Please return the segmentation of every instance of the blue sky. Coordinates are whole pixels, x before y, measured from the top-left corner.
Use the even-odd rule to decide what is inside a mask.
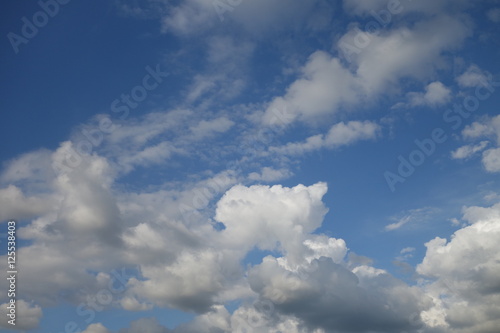
[[[44,0],[25,2],[9,1],[2,5],[0,28],[4,37],[0,54],[2,115],[0,134],[0,223],[2,235],[0,268],[7,272],[7,221],[17,220],[17,325],[7,322],[8,293],[0,293],[0,326],[7,332],[82,332],[86,333],[183,332],[414,332],[427,333],[496,332],[500,324],[499,267],[500,205],[500,114],[500,37],[500,0],[371,1],[221,0],[135,0],[93,1]],[[4,278],[0,284],[3,291],[10,288]]]

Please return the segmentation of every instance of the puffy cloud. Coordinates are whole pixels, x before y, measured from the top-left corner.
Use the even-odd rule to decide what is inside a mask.
[[[426,86],[425,93],[411,93],[407,94],[409,101],[408,105],[412,107],[419,106],[427,106],[434,107],[442,105],[450,101],[451,97],[451,90],[441,83],[442,82],[436,81],[438,82],[433,82]]]
[[[259,185],[248,187],[237,185],[226,192],[217,205],[215,219],[226,226],[221,235],[221,242],[226,246],[237,249],[246,249],[247,251],[256,246],[262,249],[272,250],[277,248],[279,243],[279,249],[287,253],[300,255],[304,248],[303,241],[304,235],[312,232],[320,226],[327,210],[321,200],[327,189],[326,183],[318,183],[308,187],[301,185],[289,188],[276,185],[271,187]]]
[[[173,330],[173,332],[178,333],[199,332],[200,333],[216,333],[231,332],[231,325],[230,321],[231,315],[224,306],[218,305],[214,306],[212,310],[202,315],[196,317],[195,319],[188,323],[180,325]]]
[[[360,99],[363,93],[360,84],[348,69],[343,66],[338,58],[333,58],[328,54],[322,51],[317,51],[310,56],[308,61],[302,70],[301,77],[289,86],[286,93],[283,97],[276,97],[270,104],[266,111],[264,118],[264,123],[269,123],[272,119],[274,109],[280,110],[285,109],[296,117],[304,119],[337,112],[339,107],[346,104],[351,104]]]
[[[436,280],[426,287],[428,292],[436,300],[432,311],[425,315],[433,320],[434,326],[440,326],[450,332],[494,332],[499,328],[500,300],[499,295],[500,285],[497,278],[500,273],[500,250],[497,240],[500,234],[500,203],[488,208],[478,207],[469,207],[464,210],[464,218],[472,224],[457,231],[449,241],[438,237],[426,243],[427,251],[422,263],[417,266],[417,272]]]
[[[262,263],[249,271],[249,281],[253,289],[263,298],[271,301],[278,312],[298,318],[309,330],[322,329],[328,332],[335,331],[368,332],[366,331],[385,332],[416,331],[421,326],[418,321],[421,309],[425,307],[428,302],[418,289],[407,285],[391,276],[384,271],[365,266],[359,266],[352,271],[326,258],[314,261],[317,265],[315,270],[308,272],[305,276],[285,269],[275,258],[269,256],[264,259]]]
[[[361,122],[359,121],[351,121],[347,123],[347,124],[343,122],[333,125],[329,131],[325,138],[325,142],[326,146],[333,147],[339,147],[345,145],[351,144],[357,141],[362,140],[374,139],[377,135],[380,130],[380,126],[375,123],[368,121]]]
[[[293,116],[288,122],[299,120],[307,121],[329,114],[335,114],[342,110],[357,106],[362,102],[374,100],[382,94],[398,92],[397,83],[404,78],[423,80],[430,78],[438,68],[444,67],[443,52],[452,50],[460,46],[471,33],[468,21],[448,16],[438,16],[423,22],[416,23],[413,28],[402,27],[381,33],[362,32],[358,29],[352,28],[337,43],[338,53],[352,63],[349,69],[339,59],[321,51],[312,54],[301,71],[300,77],[288,87],[285,94],[272,99],[267,108],[263,120],[268,125],[271,121],[274,110],[287,109]],[[449,98],[449,89],[437,81],[428,86],[425,95],[414,95],[414,103],[423,103],[434,106],[446,102]]]
[[[41,149],[39,150],[23,154],[6,163],[3,171],[0,176],[0,181],[3,183],[19,183],[27,180],[31,183],[43,183],[48,179],[50,179],[55,176],[50,167],[51,165],[51,152],[46,149]]]
[[[395,85],[401,78],[408,78],[420,80],[426,80],[439,68],[444,66],[442,54],[446,51],[452,50],[460,46],[466,37],[472,33],[467,21],[447,16],[438,16],[427,21],[421,21],[415,24],[413,28],[402,27],[378,34],[365,33],[359,37],[359,30],[351,30],[340,40],[338,45],[342,54],[347,58],[351,58],[356,66],[356,74],[362,80],[366,93],[370,96],[376,96],[388,89],[395,90]],[[363,43],[356,44],[356,38],[363,38]]]
[[[207,312],[214,303],[217,294],[222,291],[225,280],[224,272],[226,271],[223,266],[227,264],[223,261],[223,256],[212,250],[202,250],[197,252],[187,252],[180,254],[173,264],[166,266],[143,266],[141,271],[145,281],[133,279],[129,282],[131,293],[150,300],[161,306],[167,306],[189,311]],[[233,269],[237,271],[239,267],[228,267]]]
[[[111,192],[110,186],[113,181],[113,172],[106,159],[97,156],[93,156],[83,162],[79,167],[68,173],[60,174],[56,180],[55,185],[61,197],[61,202],[58,214],[59,223],[63,229],[68,229],[80,232],[91,232],[96,236],[101,238],[107,242],[114,244],[120,241],[118,238],[121,232],[120,213],[113,195]],[[70,149],[72,147],[63,145],[56,151],[55,155],[61,155],[66,148]]]
[[[488,172],[500,172],[500,148],[497,148],[493,149],[489,149],[484,152],[483,153],[483,157],[482,161],[485,168]]]
[[[0,305],[0,327],[7,329],[27,330],[36,329],[39,325],[40,320],[42,316],[42,309],[40,306],[32,304],[21,299],[17,299],[15,303],[16,316],[15,321],[15,327],[7,322],[12,319],[8,316],[9,312],[7,307],[11,303],[5,303]]]
[[[96,324],[91,324],[81,333],[110,333],[110,331],[103,326],[103,325],[99,323],[94,323]]]
[[[5,221],[9,219],[21,220],[28,219],[41,215],[48,212],[53,209],[56,203],[53,197],[45,195],[34,195],[27,198],[19,188],[13,185],[9,185],[8,187],[0,189],[0,205],[2,209],[0,213],[0,220]]]
[[[473,64],[466,71],[456,78],[457,83],[462,87],[466,88],[468,87],[487,86],[488,78],[487,76],[489,73],[482,71],[477,65]]]
[[[498,143],[500,143],[500,116],[493,117],[485,117],[479,121],[474,122],[470,125],[466,126],[462,132],[462,136],[466,139],[473,139],[477,138],[484,137],[496,138]]]

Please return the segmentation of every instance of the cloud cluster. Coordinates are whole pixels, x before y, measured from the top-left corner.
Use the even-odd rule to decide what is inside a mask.
[[[500,284],[497,277],[500,273],[499,256],[500,251],[497,239],[500,233],[500,204],[489,207],[469,207],[464,209],[464,218],[470,225],[458,230],[449,241],[438,237],[426,243],[427,253],[421,264],[417,266],[417,272],[435,279],[432,283],[426,286],[427,291],[435,300],[435,306],[423,314],[433,326],[442,327],[444,332],[496,332],[500,324],[500,314],[499,297]]]
[[[286,93],[271,100],[263,118],[264,123],[268,123],[275,109],[287,109],[293,116],[288,122],[299,120],[309,121],[323,115],[335,114],[366,102],[370,102],[384,95],[398,92],[397,84],[401,79],[409,78],[424,82],[430,79],[437,69],[445,68],[443,53],[458,48],[471,33],[471,28],[468,21],[452,16],[440,15],[425,21],[416,23],[412,29],[403,26],[392,30],[371,32],[363,32],[358,28],[353,28],[343,35],[337,43],[338,57],[319,51],[312,54],[301,71],[301,76],[287,88]],[[414,94],[409,96],[411,105],[427,105],[434,106],[442,104],[449,100],[451,91],[439,82],[432,82],[427,85],[425,94]],[[351,62],[349,66],[342,62],[342,57]]]
[[[336,149],[382,136],[382,120],[350,120],[353,113],[388,97],[402,98],[405,106],[434,108],[450,102],[453,89],[436,77],[447,68],[448,53],[460,47],[474,30],[469,17],[462,12],[472,1],[412,1],[402,3],[403,9],[378,30],[367,30],[358,22],[336,31],[333,45],[307,53],[303,59],[294,59],[296,67],[282,69],[291,76],[257,103],[233,106],[230,111],[213,108],[221,101],[230,101],[249,87],[246,67],[258,50],[258,41],[267,40],[284,29],[323,32],[330,26],[335,8],[327,1],[234,1],[224,17],[237,33],[219,34],[220,15],[211,0],[191,0],[176,2],[153,0],[145,2],[158,9],[163,31],[181,39],[204,36],[204,30],[218,31],[204,43],[206,67],[189,81],[183,107],[116,121],[112,131],[103,135],[92,131],[102,114],[74,131],[71,138],[53,151],[44,149],[25,154],[6,163],[0,178],[0,219],[19,218],[18,236],[28,242],[19,249],[19,299],[20,329],[36,328],[42,316],[42,308],[65,302],[88,307],[87,301],[115,283],[113,271],[125,267],[132,272],[118,281],[125,287],[100,306],[130,311],[168,307],[198,314],[194,320],[173,329],[165,328],[153,318],[142,318],[118,333],[249,332],[345,333],[402,332],[435,333],[495,332],[500,325],[499,268],[500,205],[464,208],[464,220],[469,222],[450,239],[436,238],[426,243],[427,253],[417,268],[419,283],[409,284],[374,266],[370,260],[351,254],[345,241],[317,231],[330,216],[323,199],[329,187],[323,182],[286,186],[273,183],[293,175],[286,160],[320,149]],[[462,138],[474,141],[452,152],[453,159],[467,159],[481,152],[485,171],[500,172],[500,116],[482,118],[463,129]],[[343,7],[353,17],[380,19],[388,1],[344,0]],[[483,86],[488,77],[473,64],[455,80],[460,90]],[[411,210],[384,227],[388,232],[427,218],[429,209]],[[288,129],[302,125],[308,129],[308,137],[290,139]],[[109,329],[97,322],[87,326],[84,333],[110,333]],[[121,8],[130,15],[148,16],[153,14],[127,5]],[[80,143],[92,132],[93,150],[82,153]],[[264,128],[270,131],[278,127],[269,142],[253,135]],[[146,181],[141,185],[127,183],[126,178],[136,172]],[[169,174],[176,158],[188,160],[180,170]],[[408,259],[416,248],[405,247],[400,254],[401,261]],[[247,260],[257,252],[265,254],[251,265]],[[226,304],[235,300],[239,306],[230,312]],[[0,257],[0,269],[6,271],[6,257]],[[276,113],[287,112],[276,127]],[[239,169],[224,161],[243,161]],[[487,14],[493,22],[497,16],[494,9]],[[257,143],[246,150],[241,147],[247,142]],[[320,127],[327,132],[310,135]],[[413,85],[410,93],[405,89],[408,81]],[[6,281],[0,280],[1,289],[6,290]],[[238,38],[243,32],[252,37]]]
[[[458,148],[452,153],[452,157],[456,159],[461,159],[468,158],[478,152],[483,151],[481,160],[484,168],[487,172],[494,173],[500,172],[500,116],[496,116],[494,117],[485,117],[465,127],[462,133],[463,139],[470,140],[486,139],[488,140],[483,140],[476,144],[470,144]],[[490,148],[486,149],[488,145]]]

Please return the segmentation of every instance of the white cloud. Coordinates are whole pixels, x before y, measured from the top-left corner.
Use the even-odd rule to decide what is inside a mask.
[[[137,151],[133,154],[128,155],[118,156],[117,163],[123,168],[123,172],[127,173],[133,170],[135,167],[140,166],[145,167],[159,164],[166,161],[167,159],[171,157],[174,153],[181,152],[181,150],[175,148],[170,142],[165,141],[155,145],[149,146]]]
[[[39,150],[23,154],[8,162],[7,162],[3,171],[0,176],[0,181],[3,183],[16,183],[28,180],[32,183],[37,182],[42,183],[54,176],[54,175],[50,168],[51,162],[50,156],[51,154],[49,150],[45,149],[41,149]]]
[[[270,104],[266,111],[264,122],[269,123],[272,119],[274,109],[281,110],[285,109],[296,117],[306,120],[310,118],[331,113],[336,113],[341,106],[347,104],[351,104],[359,100],[362,96],[363,92],[360,84],[355,78],[349,70],[345,68],[337,58],[333,58],[328,54],[322,51],[317,51],[310,56],[307,64],[303,67],[301,77],[289,86],[286,93],[283,97],[276,97]]]
[[[500,148],[497,147],[500,145],[500,116],[496,116],[494,117],[484,117],[479,121],[473,123],[464,128],[461,135],[466,139],[475,139],[485,137],[495,141],[491,142],[497,145],[482,152],[482,163],[486,171],[494,173],[496,172],[500,172]],[[484,149],[489,142],[490,141],[482,141],[475,146],[471,145],[460,148],[452,154],[459,154],[456,156],[460,156],[464,155],[466,157],[475,152]]]
[[[288,122],[296,120],[308,121],[329,114],[333,114],[376,99],[382,94],[392,94],[399,91],[398,82],[405,77],[422,81],[429,79],[437,69],[445,67],[443,52],[458,48],[471,33],[470,22],[447,16],[438,16],[427,21],[416,23],[412,29],[402,27],[382,33],[360,33],[359,29],[352,28],[340,39],[337,45],[339,55],[351,61],[351,68],[346,68],[339,59],[321,51],[314,52],[302,69],[300,77],[287,88],[286,93],[271,100],[263,119],[264,123],[270,124],[274,110],[287,109],[293,116]],[[437,81],[427,86],[427,91],[418,101],[432,105],[440,105],[449,99],[449,90]]]
[[[380,130],[380,126],[375,123],[368,121],[361,122],[359,121],[349,121],[347,124],[343,122],[333,125],[329,131],[325,138],[325,145],[328,147],[338,147],[351,144],[357,141],[362,140],[375,139]]]
[[[491,136],[495,134],[495,127],[493,126],[493,122],[489,122],[488,120],[484,122],[475,122],[470,125],[466,126],[462,132],[463,137],[467,139],[471,139],[475,138]],[[498,118],[495,118],[495,122],[500,123],[500,118],[496,117]]]
[[[390,231],[398,229],[404,225],[411,221],[411,216],[405,216],[396,222],[385,226],[385,230],[388,231]]]
[[[302,253],[307,250],[303,244],[305,234],[311,233],[321,225],[323,218],[327,211],[321,200],[327,189],[326,183],[319,183],[308,187],[300,185],[290,188],[283,187],[279,185],[270,186],[255,185],[250,187],[236,186],[226,192],[217,205],[215,219],[224,224],[226,228],[222,232],[220,241],[227,247],[247,251],[256,246],[262,249],[269,250],[280,249],[283,253],[288,253],[294,262],[302,260]]]
[[[477,65],[473,64],[466,71],[456,78],[457,83],[462,87],[469,87],[486,86],[488,81],[487,75],[488,73],[480,69]]]
[[[213,104],[219,105],[221,101],[225,101],[230,100],[238,96],[246,86],[249,74],[249,63],[254,54],[255,44],[251,42],[226,35],[217,35],[206,39],[207,54],[206,57],[206,67],[202,72],[195,75],[187,93],[187,101],[191,103],[199,102],[202,108],[207,108]]]
[[[7,188],[0,188],[0,206],[3,208],[0,212],[0,220],[5,221],[9,219],[19,220],[30,219],[48,212],[53,209],[56,203],[53,197],[45,195],[37,195],[26,197],[21,190],[21,189],[13,185],[9,185]]]
[[[103,326],[103,325],[99,323],[94,323],[96,324],[91,324],[81,333],[112,333],[107,329]]]
[[[497,240],[500,235],[500,204],[488,208],[476,207],[469,207],[464,210],[464,217],[472,224],[457,231],[449,241],[438,237],[426,243],[427,253],[421,264],[417,266],[417,272],[436,280],[427,287],[428,292],[435,298],[434,312],[426,314],[448,332],[494,332],[500,326],[500,300],[499,295],[500,285],[497,278],[500,273],[500,248]]]
[[[15,327],[7,322],[12,319],[7,315],[10,313],[7,307],[10,306],[10,303],[5,303],[0,305],[0,327],[3,327],[4,329],[29,330],[38,328],[40,321],[42,317],[42,308],[39,306],[25,301],[21,299],[17,299],[15,303]]]
[[[225,258],[214,250],[204,250],[180,253],[173,264],[161,266],[150,266],[143,265],[141,270],[142,274],[146,280],[142,281],[132,278],[129,283],[130,289],[130,293],[138,297],[145,298],[160,306],[172,307],[188,311],[205,312],[214,304],[216,295],[222,291],[226,278],[224,275]],[[230,268],[237,271],[237,266],[233,264]]]
[[[488,172],[500,172],[500,148],[496,148],[494,149],[489,149],[483,152],[483,157],[482,161],[485,168]]]
[[[400,252],[400,255],[395,258],[398,263],[401,264],[408,260],[408,259],[412,258],[416,249],[412,247],[405,247],[407,248],[403,248]],[[413,270],[413,269],[410,265],[411,270]]]
[[[466,159],[470,157],[476,153],[481,151],[484,150],[489,143],[488,141],[481,141],[480,143],[473,145],[475,144],[466,145],[458,148],[454,151],[452,151],[451,156],[454,159]]]
[[[210,136],[216,133],[223,133],[230,129],[234,124],[234,122],[230,120],[226,117],[222,117],[215,119],[209,121],[203,120],[194,126],[190,128],[195,138],[205,138]]]
[[[451,97],[451,90],[441,83],[441,82],[437,81],[433,82],[426,86],[425,93],[417,93],[413,92],[407,94],[407,98],[410,99],[408,103],[410,107],[421,106],[426,106],[435,107],[440,106],[450,101]]]
[[[414,252],[415,250],[415,248],[411,247],[405,247],[407,248],[403,248],[400,252],[400,254],[404,254]]]
[[[315,269],[309,270],[304,274],[289,271],[280,265],[276,258],[269,256],[265,258],[261,264],[251,269],[249,273],[249,281],[253,290],[263,298],[272,302],[278,313],[297,317],[308,329],[321,328],[327,331],[353,331],[357,332],[374,331],[390,331],[389,327],[396,331],[413,330],[417,328],[417,319],[421,309],[426,307],[429,301],[415,288],[409,287],[383,271],[372,267],[358,266],[352,271],[325,258],[315,261]],[[363,321],[358,321],[361,316]]]
[[[323,202],[327,184],[286,186],[236,185],[239,181],[273,182],[293,175],[289,169],[272,159],[247,164],[250,171],[214,171],[197,162],[195,175],[180,166],[174,177],[164,177],[170,170],[143,174],[153,179],[144,189],[120,181],[120,177],[137,168],[160,165],[176,154],[189,158],[202,156],[200,146],[207,147],[210,163],[220,165],[211,148],[228,157],[242,147],[229,135],[237,131],[244,137],[254,130],[237,118],[242,115],[254,125],[263,113],[263,124],[271,124],[275,109],[288,110],[292,116],[283,122],[322,123],[328,131],[297,142],[279,142],[269,150],[282,154],[297,155],[323,148],[333,149],[377,138],[382,128],[374,121],[346,121],[343,114],[393,95],[404,96],[407,79],[422,86],[437,79],[438,70],[446,68],[445,54],[458,48],[471,31],[467,17],[447,17],[438,12],[452,3],[443,0],[407,3],[408,11],[433,15],[419,23],[399,21],[389,29],[363,35],[369,41],[353,54],[350,65],[341,57],[322,51],[312,52],[296,78],[286,77],[284,93],[248,85],[246,72],[259,38],[271,39],[283,28],[312,32],[331,26],[332,8],[328,1],[246,0],[226,14],[227,29],[214,27],[219,22],[212,0],[189,0],[174,3],[162,0],[146,2],[162,3],[162,30],[180,36],[206,40],[201,53],[206,56],[207,69],[194,73],[191,85],[182,91],[193,110],[160,111],[117,123],[115,129],[106,135],[77,166],[55,176],[51,168],[53,161],[67,161],[67,149],[76,149],[85,135],[75,131],[71,142],[65,142],[54,152],[39,150],[10,161],[0,179],[7,187],[0,189],[1,216],[32,220],[19,228],[19,236],[27,244],[19,249],[20,294],[44,306],[66,301],[77,304],[110,282],[112,268],[140,264],[130,278],[122,281],[127,287],[106,306],[137,312],[163,306],[201,313],[195,320],[170,331],[153,319],[140,319],[119,333],[234,332],[249,324],[255,331],[300,333],[417,331],[422,327],[418,317],[455,328],[472,323],[477,330],[494,327],[497,308],[487,312],[498,300],[482,294],[498,290],[496,261],[490,261],[497,232],[498,209],[468,208],[463,217],[479,230],[482,224],[487,231],[459,231],[451,241],[431,241],[420,272],[438,280],[430,283],[428,293],[436,302],[434,307],[420,287],[407,285],[384,270],[371,266],[370,259],[351,254],[349,262],[345,259],[348,252],[346,241],[317,233],[328,210]],[[421,92],[408,95],[410,105],[438,106],[450,100],[451,90],[439,81],[433,81]],[[212,107],[218,100],[227,101],[239,95],[247,85],[255,89],[244,99],[262,91],[268,104],[238,105],[228,110]],[[385,230],[395,230],[426,219],[427,210],[412,210],[394,220]],[[494,122],[478,122],[464,130],[464,136],[474,137],[498,135]],[[363,15],[388,4],[384,1],[363,2],[352,0],[343,2],[352,13]],[[25,305],[25,325],[27,330],[38,325],[42,312],[40,307],[21,301],[19,311]],[[472,87],[484,81],[473,66],[456,80],[461,87]],[[485,151],[482,158],[487,170],[500,171],[498,148]],[[454,305],[433,292],[445,285],[460,291]],[[255,248],[273,253],[258,263],[244,266],[245,261]],[[468,156],[487,147],[483,142],[458,149],[454,156]],[[271,302],[272,311],[265,311],[248,303],[252,298]],[[89,325],[83,333],[110,333],[101,323]],[[339,42],[352,42],[358,31],[353,23]],[[242,300],[242,305],[231,315],[222,303]],[[212,148],[213,141],[219,133],[226,133],[222,145]],[[149,16],[153,13],[123,7],[137,16]],[[401,258],[409,258],[416,248],[402,248]],[[252,35],[252,43],[240,37],[241,27]],[[213,27],[222,34],[204,38]],[[474,310],[464,315],[465,301]],[[334,38],[343,31],[327,31]],[[0,266],[4,271],[6,261],[3,255]],[[466,275],[460,278],[452,275],[457,271]],[[461,255],[466,267],[458,267]],[[487,232],[485,244],[478,239]],[[5,291],[5,281],[0,281],[0,288]],[[255,319],[261,326],[250,325]]]
[[[395,217],[390,218],[396,222],[386,225],[385,228],[386,231],[391,231],[396,230],[407,224],[412,223],[412,224],[419,223],[427,221],[430,217],[435,211],[435,209],[427,207],[423,207],[425,208],[413,209],[408,211],[403,214],[403,216]]]
[[[289,143],[280,147],[270,147],[269,150],[280,154],[291,155],[299,155],[323,148],[333,149],[352,144],[358,141],[365,140],[374,140],[381,131],[380,125],[370,121],[350,121],[346,123],[342,122],[333,125],[325,135],[318,134],[307,138],[304,142],[294,143]]]
[[[403,78],[409,78],[419,80],[426,80],[434,74],[435,70],[444,66],[442,53],[458,48],[470,34],[471,30],[466,21],[446,16],[438,16],[429,20],[416,23],[412,29],[403,27],[379,34],[365,34],[363,47],[354,53],[344,50],[342,45],[354,45],[358,31],[354,30],[349,31],[339,42],[340,52],[345,56],[350,54],[356,67],[356,73],[362,81],[368,96],[376,96],[389,89],[394,91],[399,80]]]

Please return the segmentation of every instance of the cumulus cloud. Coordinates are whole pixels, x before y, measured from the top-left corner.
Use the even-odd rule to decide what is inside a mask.
[[[19,237],[30,242],[19,250],[20,292],[37,303],[20,302],[26,330],[37,326],[42,312],[39,305],[55,305],[63,299],[76,305],[113,282],[113,268],[141,264],[121,282],[125,288],[106,305],[136,312],[157,307],[173,308],[199,313],[193,321],[170,330],[151,317],[135,321],[119,333],[234,332],[249,327],[262,332],[320,333],[331,332],[412,332],[440,330],[493,332],[498,323],[497,270],[498,207],[468,207],[463,218],[471,224],[456,232],[450,241],[438,238],[427,243],[427,253],[417,272],[433,280],[414,286],[400,281],[386,271],[374,267],[371,259],[350,253],[345,240],[318,233],[328,211],[323,201],[327,184],[284,186],[245,185],[238,182],[273,182],[293,175],[285,165],[253,163],[252,173],[229,170],[196,172],[182,180],[150,175],[155,181],[140,189],[120,183],[120,178],[139,168],[160,165],[177,154],[186,157],[201,156],[200,146],[235,127],[244,136],[252,131],[224,111],[217,113],[207,107],[216,99],[228,100],[239,95],[247,84],[242,67],[258,47],[252,42],[219,35],[207,39],[206,61],[212,69],[195,76],[185,91],[187,103],[206,111],[200,119],[195,111],[183,109],[155,112],[117,123],[112,132],[96,136],[91,153],[79,154],[79,144],[87,138],[81,127],[54,152],[43,150],[28,153],[7,163],[0,180],[6,187],[0,189],[1,217],[31,220],[19,229]],[[297,142],[281,141],[268,150],[279,155],[297,155],[323,148],[333,149],[377,138],[382,128],[374,121],[339,121],[336,116],[390,95],[406,96],[401,90],[402,80],[415,80],[426,91],[407,95],[410,106],[438,106],[449,101],[452,90],[436,79],[437,71],[446,67],[444,54],[459,47],[472,30],[467,17],[443,15],[440,11],[453,5],[449,0],[406,3],[407,13],[433,14],[420,22],[400,23],[384,31],[360,33],[353,23],[333,47],[334,53],[314,51],[279,93],[272,91],[264,104],[235,106],[255,124],[275,125],[276,110],[290,112],[281,122],[286,125],[336,119],[326,133],[313,135]],[[227,21],[258,37],[296,24],[309,32],[324,29],[332,20],[332,6],[326,1],[257,1],[244,1],[225,14]],[[184,37],[202,34],[220,20],[212,1],[190,0],[179,3],[161,1],[162,31]],[[477,121],[463,131],[464,138],[498,140],[499,117]],[[425,220],[430,212],[426,209],[409,211],[395,218],[384,230],[391,231]],[[347,0],[343,4],[352,14],[365,16],[386,6],[387,2]],[[474,65],[456,79],[460,87],[471,88],[484,83],[484,76]],[[499,147],[483,151],[483,162],[487,171],[500,172]],[[459,148],[452,157],[466,158],[485,149],[487,140]],[[270,254],[253,264],[243,265],[248,255],[256,249]],[[89,325],[84,333],[110,333],[101,323]],[[239,150],[238,142],[223,143],[225,156]],[[224,305],[228,300],[242,303],[232,314]],[[399,252],[402,260],[409,258],[416,249],[407,247]],[[364,40],[363,48],[352,44],[357,37]],[[1,257],[0,269],[5,269],[5,256]],[[128,8],[138,15],[151,15]],[[461,8],[466,0],[454,2]],[[218,163],[209,153],[210,163]]]
[[[397,91],[397,83],[404,78],[423,80],[427,79],[439,68],[444,66],[442,53],[459,47],[471,31],[467,21],[447,16],[439,16],[424,22],[416,23],[413,29],[403,27],[382,33],[360,33],[359,29],[351,29],[338,41],[337,46],[340,57],[347,59],[352,65],[347,68],[340,59],[322,51],[318,51],[312,54],[301,71],[301,76],[287,88],[286,93],[271,100],[263,118],[264,123],[269,123],[272,118],[273,110],[287,109],[294,116],[289,121],[301,120],[306,121],[329,114],[335,114],[342,110],[351,108],[363,102],[375,99],[381,95]],[[449,90],[437,81],[429,85],[425,94],[421,96],[414,96],[414,102],[436,105],[442,104],[449,99]],[[363,37],[362,47],[356,42]]]
[[[476,121],[470,125],[466,126],[462,132],[463,137],[467,139],[473,139],[483,137],[493,137],[497,136],[500,131],[500,115],[492,118],[488,117],[483,118],[481,121]]]
[[[21,189],[13,185],[10,185],[5,188],[0,188],[0,205],[3,209],[0,213],[0,220],[4,221],[10,219],[19,220],[30,219],[46,213],[50,211],[56,203],[52,197],[43,195],[39,196],[36,195],[28,197],[25,196]]]
[[[493,149],[489,149],[484,152],[483,153],[483,157],[482,161],[485,168],[488,172],[500,172],[500,148],[497,148]]]
[[[469,225],[457,231],[449,241],[438,237],[426,243],[427,251],[422,263],[417,266],[417,272],[434,279],[432,283],[426,287],[429,294],[434,298],[435,302],[433,309],[425,314],[432,326],[441,327],[447,331],[456,332],[495,332],[499,326],[500,311],[498,291],[500,287],[497,277],[500,273],[500,267],[499,246],[497,240],[500,233],[500,204],[489,207],[469,207],[464,210],[464,219],[468,220]]]
[[[351,271],[329,259],[317,260],[317,269],[307,274],[307,279],[302,278],[299,274],[288,271],[274,258],[266,257],[261,264],[252,269],[249,274],[249,280],[253,290],[257,292],[264,298],[272,301],[276,309],[285,314],[295,316],[311,330],[320,329],[327,331],[344,331],[363,332],[367,331],[396,332],[403,330],[415,331],[419,327],[418,318],[421,308],[426,306],[427,301],[417,289],[409,287],[391,276],[384,271],[365,266],[359,266]],[[364,321],[358,321],[361,315]]]
[[[466,71],[456,78],[457,83],[462,87],[469,87],[486,86],[488,81],[487,73],[482,70],[476,65],[474,64],[468,67]]]
[[[17,299],[15,303],[16,316],[15,321],[15,327],[7,322],[12,319],[8,316],[9,312],[8,307],[11,303],[5,303],[0,305],[0,327],[3,327],[5,329],[10,329],[14,328],[20,330],[29,330],[38,328],[40,320],[42,316],[42,308],[39,306],[25,301],[21,299]]]
[[[50,151],[46,149],[41,149],[35,151],[23,154],[5,163],[4,169],[0,176],[0,182],[5,183],[19,183],[28,180],[32,183],[42,183],[54,176],[54,175],[50,167],[51,164]],[[38,185],[43,186],[43,183]]]
[[[406,98],[410,99],[408,103],[410,107],[423,106],[427,106],[434,107],[442,105],[450,101],[451,97],[451,90],[444,85],[440,82],[436,81],[437,82],[433,82],[426,86],[425,93],[408,93]]]
[[[361,85],[347,68],[342,65],[339,59],[331,57],[330,55],[322,51],[317,51],[310,56],[308,61],[302,70],[301,77],[289,86],[285,95],[281,97],[277,97],[272,101],[267,109],[264,119],[265,124],[271,121],[274,109],[281,110],[285,109],[296,117],[306,119],[317,116],[336,112],[340,106],[353,103],[362,97]]]
[[[247,251],[256,246],[264,250],[273,250],[277,248],[286,253],[297,256],[294,260],[300,260],[300,255],[304,248],[303,241],[304,234],[311,233],[320,226],[327,210],[321,200],[327,189],[326,183],[319,183],[308,187],[301,185],[292,188],[288,188],[277,185],[271,187],[258,185],[249,187],[235,186],[225,193],[217,205],[215,219],[226,226],[221,235],[221,242],[226,246],[236,249],[246,249]]]
[[[101,324],[99,323],[94,323],[96,324],[91,324],[81,333],[110,333],[110,331]]]

